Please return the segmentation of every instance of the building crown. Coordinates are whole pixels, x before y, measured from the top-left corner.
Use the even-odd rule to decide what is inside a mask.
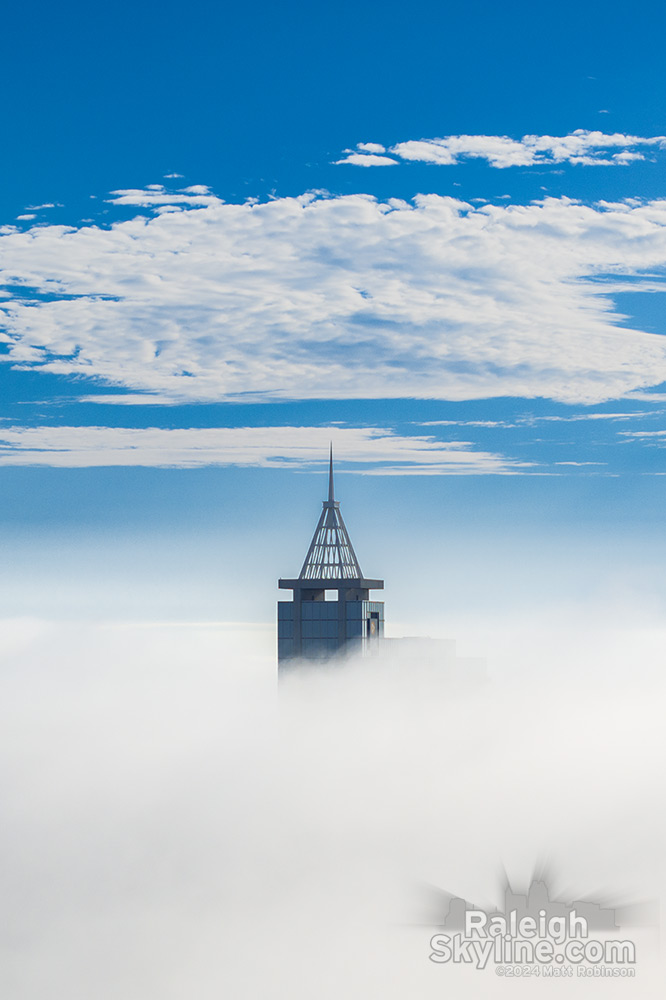
[[[323,509],[299,576],[299,580],[324,580],[359,579],[363,576],[346,527],[340,511],[340,503],[334,499],[333,464],[332,443],[330,447],[328,500],[323,501]]]

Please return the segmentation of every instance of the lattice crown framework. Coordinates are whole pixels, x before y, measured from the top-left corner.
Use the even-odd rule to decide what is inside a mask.
[[[339,502],[334,499],[332,446],[331,445],[329,472],[329,485],[328,500],[323,502],[323,509],[298,579],[305,580],[346,579],[362,579],[362,573],[342,516]]]

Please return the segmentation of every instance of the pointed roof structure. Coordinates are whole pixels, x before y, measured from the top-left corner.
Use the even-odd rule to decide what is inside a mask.
[[[328,499],[322,502],[323,509],[299,576],[299,580],[360,580],[363,576],[340,510],[340,503],[334,499],[333,461],[332,442],[330,446]]]
[[[361,569],[340,510],[340,502],[334,499],[333,454],[331,443],[329,458],[328,497],[322,504],[323,509],[298,578],[279,579],[278,588],[293,590],[299,600],[323,600],[324,591],[336,590],[347,594],[346,599],[365,600],[370,590],[383,589],[385,581],[365,578]]]

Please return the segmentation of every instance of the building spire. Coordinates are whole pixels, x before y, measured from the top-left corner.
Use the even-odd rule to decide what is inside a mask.
[[[322,503],[323,509],[300,574],[299,580],[362,579],[362,573],[341,513],[339,502],[334,499],[333,456],[331,441],[329,459],[329,478],[328,499]]]
[[[329,477],[329,481],[328,502],[334,502],[334,494],[333,471],[333,459],[332,442],[330,442],[330,454]]]

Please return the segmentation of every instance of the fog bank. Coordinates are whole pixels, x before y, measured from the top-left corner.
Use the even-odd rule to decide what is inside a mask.
[[[367,662],[293,679],[276,694],[273,629],[247,626],[64,624],[12,619],[0,628],[0,738],[3,795],[0,862],[4,905],[0,986],[8,1000],[90,1000],[246,997],[324,998],[498,996],[552,989],[544,979],[522,986],[483,970],[431,963],[427,885],[493,906],[500,902],[502,865],[515,885],[525,887],[535,866],[546,858],[553,872],[553,891],[575,899],[588,895],[617,904],[661,894],[663,879],[664,684],[660,674],[666,631],[660,629],[545,631],[534,623],[509,622],[492,647],[462,650],[489,658],[486,682],[452,688],[441,680],[435,663],[409,663],[389,668]],[[624,928],[638,943],[637,977],[633,982],[574,980],[561,988],[587,995],[660,996],[655,929]]]

